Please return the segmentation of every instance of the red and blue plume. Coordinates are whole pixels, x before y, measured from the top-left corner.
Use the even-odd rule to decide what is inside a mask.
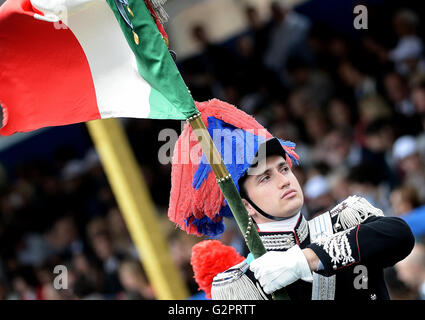
[[[223,217],[231,217],[232,213],[218,185],[214,174],[189,124],[186,124],[175,146],[172,164],[170,203],[168,213],[169,219],[175,223],[189,234],[204,235],[215,237],[224,232]],[[273,136],[251,116],[231,105],[216,99],[196,104],[203,120],[237,188],[239,179],[249,167],[257,152],[259,145]],[[293,162],[298,163],[299,156],[295,153],[295,143],[279,139],[286,154],[286,160],[291,167]]]

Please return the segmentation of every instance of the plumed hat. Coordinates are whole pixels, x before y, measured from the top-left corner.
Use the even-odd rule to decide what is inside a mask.
[[[169,219],[189,234],[204,235],[215,237],[224,231],[223,217],[232,217],[232,213],[224,198],[211,167],[202,151],[201,147],[191,127],[187,122],[175,146],[172,161],[171,187],[170,200],[168,214]],[[279,147],[283,148],[283,155],[291,168],[293,160],[297,165],[299,157],[294,150],[295,144],[288,141],[278,140],[252,117],[234,106],[216,99],[195,104],[201,114],[202,119],[210,134],[236,187],[239,191],[238,181],[245,173],[260,153],[258,149],[268,143],[267,152],[279,152]],[[276,149],[276,141],[280,141],[280,146]]]

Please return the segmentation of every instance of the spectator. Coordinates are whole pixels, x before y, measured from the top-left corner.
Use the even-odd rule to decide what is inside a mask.
[[[389,98],[391,102],[394,106],[395,111],[399,114],[406,117],[411,117],[415,112],[414,106],[409,96],[409,91],[407,86],[406,81],[401,75],[395,72],[390,72],[384,76],[384,83],[386,94]]]
[[[74,222],[73,217],[68,215],[58,219],[53,225],[51,229],[47,232],[47,240],[49,245],[53,251],[55,255],[60,255],[66,258],[71,257],[73,253],[80,253],[83,249],[83,244],[81,240],[78,235],[76,227]]]
[[[327,116],[330,121],[332,127],[334,128],[351,129],[354,123],[354,116],[352,113],[351,109],[345,101],[338,97],[334,97],[330,99],[327,109],[326,107],[327,112]]]
[[[308,215],[307,220],[314,218],[318,214],[320,214],[326,211],[335,205],[335,199],[332,197],[330,184],[327,179],[323,176],[319,175],[315,175],[307,180],[306,184],[304,186],[305,201],[308,211]]]
[[[114,246],[115,250],[125,256],[132,257],[136,259],[138,258],[138,253],[132,242],[131,238],[129,234],[123,218],[118,208],[114,207],[109,210],[106,217],[107,219],[108,229],[111,235],[111,240]]]
[[[262,65],[262,61],[264,53],[268,40],[269,33],[266,24],[261,20],[257,9],[253,6],[249,6],[245,8],[245,14],[248,25],[250,36],[251,34],[253,49],[252,47],[253,52],[252,56],[256,63]]]
[[[72,270],[78,280],[84,281],[84,282],[89,284],[93,289],[93,291],[100,292],[104,290],[103,285],[101,273],[101,269],[100,271],[98,265],[93,259],[89,259],[86,254],[80,253],[74,255],[72,259]]]
[[[397,72],[405,76],[410,76],[424,71],[425,64],[424,66],[423,54],[424,46],[422,41],[418,34],[419,19],[416,13],[409,9],[399,9],[395,14],[392,19],[393,30],[398,38],[397,44],[393,49],[389,50],[371,38],[365,41],[365,48],[374,53],[379,57],[382,63],[384,63],[388,61],[394,63]]]
[[[392,191],[390,197],[393,215],[398,216],[402,216],[410,212],[414,209],[418,207],[420,204],[418,196],[416,189],[412,187],[407,185],[403,185]]]
[[[421,122],[421,127],[417,136],[417,144],[419,152],[422,158],[425,159],[425,80],[423,75],[411,83],[411,96],[415,109],[415,115],[417,119]]]
[[[293,57],[289,59],[287,64],[288,78],[289,83],[292,88],[303,88],[305,91],[309,99],[315,100],[318,106],[323,106],[328,102],[333,93],[334,87],[329,76],[324,72],[312,67],[311,63],[307,62],[302,59]]]
[[[399,38],[397,45],[388,54],[388,58],[395,63],[397,69],[401,74],[408,75],[418,71],[424,71],[424,66],[423,53],[424,47],[423,42],[418,35],[417,31],[419,24],[419,18],[412,10],[404,9],[400,9],[395,15],[393,19],[393,26],[395,31]]]
[[[124,289],[123,298],[126,299],[154,299],[155,297],[153,289],[148,283],[142,267],[138,261],[132,260],[126,260],[121,263],[118,271],[119,277],[121,284]]]
[[[425,246],[421,243],[416,243],[416,244],[411,253],[406,258],[395,265],[400,280],[404,282],[407,286],[417,294],[418,299],[425,300]]]
[[[192,267],[190,262],[192,247],[200,240],[181,232],[175,229],[169,236],[169,240],[171,252],[172,259],[177,267],[179,268],[182,278],[188,286],[190,293],[193,294],[197,293],[199,288],[194,280]]]
[[[347,178],[348,174],[348,170],[344,169],[340,170],[336,170],[332,172],[329,176],[329,182],[333,199],[335,199],[336,203],[339,203],[344,200],[351,195],[350,192],[350,184]]]
[[[315,162],[321,162],[325,163],[336,170],[346,168],[350,168],[360,164],[362,153],[361,146],[355,142],[353,134],[349,128],[338,128],[340,129],[335,129],[330,132],[320,141],[314,151],[312,156]]]
[[[227,71],[230,70],[237,64],[236,56],[228,50],[216,44],[211,40],[203,24],[197,24],[192,27],[192,37],[199,46],[201,50],[201,54],[199,58],[201,63],[200,70],[197,70],[198,78],[202,81],[201,85],[206,86],[212,85],[217,87],[217,90],[224,85],[224,86],[236,83],[234,74]],[[215,92],[211,92],[216,95],[220,96],[219,90]],[[207,99],[212,97],[206,97]]]
[[[391,300],[417,300],[418,298],[417,292],[414,291],[407,286],[404,282],[399,279],[395,266],[384,269],[384,277],[389,293]]]
[[[12,281],[12,285],[14,290],[16,294],[16,299],[23,300],[36,300],[36,293],[32,285],[25,279],[21,276],[16,276]]]
[[[375,167],[380,178],[379,183],[385,180],[390,188],[394,188],[399,182],[398,178],[391,166],[392,146],[394,139],[394,127],[391,121],[386,119],[379,119],[369,124],[366,128],[363,139],[364,139],[363,146],[361,152],[361,164]]]
[[[6,300],[7,298],[7,291],[8,293],[7,285],[2,281],[0,281],[0,300]]]
[[[105,289],[105,293],[112,296],[116,295],[121,290],[121,286],[119,282],[118,275],[118,270],[122,256],[115,252],[113,247],[111,241],[109,234],[105,233],[100,233],[93,236],[91,240],[91,245],[94,251],[96,256],[100,261],[102,265],[104,276]]]
[[[303,118],[304,120],[304,126],[305,126],[309,141],[314,148],[319,148],[321,142],[326,136],[329,131],[329,126],[324,114],[320,111],[316,109],[317,110],[312,110],[305,114]]]
[[[411,96],[412,101],[414,105],[416,114],[420,115],[424,115],[425,113],[425,77],[423,74],[418,80],[412,81]]]
[[[283,6],[275,0],[270,7],[272,17],[269,28],[269,40],[264,58],[264,63],[267,68],[275,73],[280,79],[283,86],[289,86],[288,77],[286,71],[287,61],[290,56],[302,56],[308,52],[306,42],[311,23],[309,19]]]
[[[341,61],[338,68],[339,76],[344,83],[353,90],[353,93],[357,101],[359,101],[366,97],[376,94],[376,81],[370,76],[366,72],[363,68],[361,62],[346,59]]]
[[[365,198],[374,206],[380,208],[384,212],[388,212],[390,209],[390,205],[388,199],[388,189],[382,184],[383,180],[383,174],[379,167],[373,164],[360,163],[361,164],[350,169],[347,176],[349,194],[352,195],[354,194]]]
[[[399,175],[404,182],[416,188],[421,203],[425,203],[425,184],[423,183],[425,180],[425,166],[418,151],[416,140],[413,136],[401,136],[395,142],[393,148],[393,154],[396,169],[399,170]]]

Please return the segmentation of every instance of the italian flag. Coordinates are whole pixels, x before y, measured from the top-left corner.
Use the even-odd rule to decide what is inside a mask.
[[[97,119],[117,117],[167,119],[186,119],[197,112],[194,102],[169,52],[154,16],[147,3],[142,0],[125,1],[121,0],[8,0],[0,8],[0,101],[3,111],[1,135],[10,135],[16,132],[31,131],[42,127],[63,125]],[[124,18],[117,4],[129,2],[126,15],[132,26]]]

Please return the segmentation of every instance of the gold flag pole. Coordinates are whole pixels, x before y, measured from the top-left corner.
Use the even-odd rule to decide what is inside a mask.
[[[124,129],[118,119],[104,119],[86,122],[87,127],[101,160],[104,169],[132,239],[139,253],[140,259],[148,278],[154,289],[157,298],[163,300],[179,300],[187,298],[189,294],[186,284],[182,282],[182,277],[172,260],[167,242],[164,237],[156,216],[156,211],[148,189],[144,182],[142,174],[126,137]]]

